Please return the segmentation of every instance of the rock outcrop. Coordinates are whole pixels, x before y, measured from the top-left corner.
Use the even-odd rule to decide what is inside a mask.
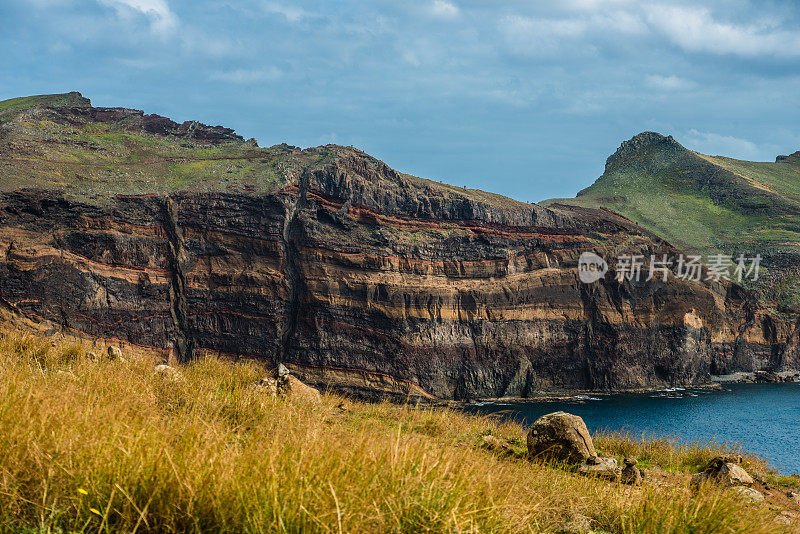
[[[540,390],[620,390],[706,383],[713,369],[797,367],[797,332],[793,325],[766,312],[744,289],[726,282],[618,278],[613,266],[602,280],[586,285],[577,278],[578,257],[588,250],[608,259],[623,253],[674,257],[679,251],[625,219],[607,211],[575,207],[545,208],[478,191],[465,190],[406,175],[351,147],[326,146],[303,150],[283,145],[266,149],[250,148],[234,134],[218,132],[236,153],[230,168],[212,180],[195,169],[224,164],[224,158],[183,162],[174,171],[200,173],[173,182],[160,140],[201,137],[170,124],[151,128],[139,113],[87,106],[24,110],[0,126],[0,303],[15,313],[51,327],[111,342],[121,341],[163,351],[184,362],[204,352],[285,365],[302,381],[359,395],[459,399],[530,395]],[[60,134],[57,117],[77,117],[70,133],[98,120],[109,131],[141,136],[157,149],[124,180],[110,178],[87,163],[53,162],[54,155],[75,146],[75,135]],[[132,136],[122,144],[98,149],[101,172],[116,163],[127,170]],[[49,145],[32,125],[34,118],[48,124]],[[228,183],[225,172],[238,177]]]

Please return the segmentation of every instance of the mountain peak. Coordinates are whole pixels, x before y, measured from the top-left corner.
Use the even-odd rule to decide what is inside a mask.
[[[617,151],[608,158],[606,163],[605,172],[609,173],[623,164],[644,156],[649,156],[653,150],[674,149],[685,149],[671,136],[665,136],[659,133],[650,131],[646,131],[638,134],[628,140],[622,142]]]
[[[797,151],[789,155],[778,155],[775,160],[776,163],[783,163],[800,164],[800,151]]]
[[[19,97],[6,100],[0,101],[0,116],[8,116],[27,109],[48,107],[55,108],[87,108],[91,107],[91,99],[85,98],[80,92],[74,91],[72,92],[58,94],[36,95],[24,97]]]

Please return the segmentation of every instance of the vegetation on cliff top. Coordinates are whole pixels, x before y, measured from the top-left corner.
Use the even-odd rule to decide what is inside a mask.
[[[302,173],[319,169],[341,157],[362,157],[368,166],[377,166],[379,161],[352,147],[329,145],[304,149],[284,144],[261,148],[252,140],[245,141],[230,130],[193,123],[183,128],[166,118],[126,108],[93,108],[89,99],[76,92],[62,94],[29,96],[0,101],[0,191],[34,188],[56,190],[85,201],[100,201],[109,194],[169,194],[177,191],[267,193],[296,180]],[[428,188],[437,194],[462,197],[507,209],[531,209],[529,205],[503,196],[478,190],[462,188],[402,173],[405,179]],[[198,135],[194,125],[212,134],[208,136]],[[228,130],[219,135],[215,129]]]
[[[126,350],[127,362],[93,361],[86,350],[99,350],[76,340],[44,338],[5,329],[0,346],[0,531],[77,532],[135,531],[292,532],[523,532],[562,531],[573,527],[611,532],[777,532],[781,527],[773,519],[775,512],[757,505],[746,505],[724,490],[709,487],[694,495],[683,477],[659,484],[652,475],[641,489],[579,476],[558,466],[498,456],[479,447],[483,436],[489,433],[509,440],[519,449],[524,447],[524,429],[518,425],[467,415],[448,409],[361,403],[326,394],[322,406],[267,398],[250,386],[262,376],[264,370],[253,364],[204,359],[181,369],[181,379],[155,373],[151,356]],[[618,436],[597,436],[598,447],[605,455],[636,455],[648,468],[680,473],[689,472],[720,452],[719,445],[678,447],[666,440],[635,441]]]
[[[720,253],[736,256],[743,253],[750,256],[760,253],[768,258],[760,283],[753,286],[765,300],[779,306],[791,306],[800,303],[796,288],[800,275],[796,269],[782,265],[781,254],[800,254],[800,234],[797,224],[800,213],[800,154],[784,157],[775,162],[747,162],[719,156],[708,156],[686,149],[673,139],[646,131],[623,143],[615,154],[608,158],[604,174],[592,185],[578,193],[577,198],[548,200],[545,205],[564,204],[607,208],[621,214],[687,252],[707,256]]]

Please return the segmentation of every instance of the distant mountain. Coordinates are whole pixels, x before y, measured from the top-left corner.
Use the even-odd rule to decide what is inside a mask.
[[[576,198],[548,200],[542,204],[549,206],[562,204],[606,208],[618,213],[669,241],[673,245],[688,252],[706,256],[718,253],[736,256],[761,254],[764,258],[760,281],[751,285],[766,303],[786,311],[797,311],[800,307],[800,180],[800,151],[788,156],[778,156],[775,162],[750,162],[719,156],[709,156],[687,149],[671,137],[652,132],[644,132],[623,143],[607,161],[604,174],[591,186],[579,192]]]

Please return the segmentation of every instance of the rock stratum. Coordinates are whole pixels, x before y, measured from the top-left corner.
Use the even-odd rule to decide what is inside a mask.
[[[678,255],[677,249],[621,216],[607,210],[557,205],[548,208],[405,175],[356,149],[331,145],[302,150],[285,144],[263,149],[223,128],[200,125],[148,129],[146,116],[135,110],[95,108],[77,93],[0,102],[0,297],[6,310],[49,327],[107,342],[122,341],[170,353],[184,361],[208,353],[286,365],[305,382],[359,395],[461,399],[528,396],[554,390],[620,390],[706,383],[712,374],[798,368],[798,334],[794,321],[766,312],[746,289],[726,282],[616,280],[613,268],[602,280],[586,285],[578,280],[577,261],[587,250],[608,258],[624,253]]]

